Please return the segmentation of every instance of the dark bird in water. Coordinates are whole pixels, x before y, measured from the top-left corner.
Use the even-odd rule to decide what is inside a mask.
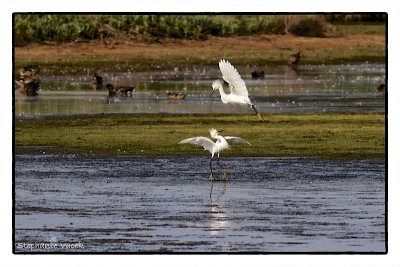
[[[109,92],[109,97],[114,97],[123,96],[127,97],[128,96],[132,96],[132,92],[135,90],[134,87],[119,87],[115,88],[112,84],[107,84],[106,86]]]
[[[263,71],[254,71],[250,74],[252,75],[252,79],[264,79],[265,75],[265,72]]]
[[[24,67],[19,70],[19,77],[15,82],[19,89],[20,93],[29,96],[36,96],[38,95],[38,91],[40,88],[40,84],[39,77],[40,67],[36,65],[31,65]]]
[[[20,93],[25,95],[28,96],[37,96],[38,94],[38,90],[40,89],[39,84],[39,80],[36,78],[26,78],[28,79],[23,78],[19,78],[15,81]]]
[[[288,63],[290,66],[294,66],[298,64],[302,56],[302,55],[301,51],[298,51],[297,53],[290,55],[288,59]]]
[[[36,76],[38,75],[40,71],[40,67],[36,65],[29,65],[25,67],[24,67],[19,71],[20,77],[29,77]]]
[[[386,86],[385,84],[381,84],[377,87],[377,91],[383,96],[385,95],[386,91]]]
[[[174,93],[168,92],[167,94],[167,98],[170,100],[183,100],[186,96],[186,94],[182,93]]]
[[[101,76],[100,76],[95,73],[94,72],[91,82],[91,87],[95,90],[99,90],[101,89],[103,84],[103,80]]]

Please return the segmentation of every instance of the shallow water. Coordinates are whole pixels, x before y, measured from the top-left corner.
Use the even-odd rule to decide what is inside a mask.
[[[208,157],[162,157],[156,158],[134,157],[99,157],[40,155],[17,155],[15,161],[15,252],[201,252],[385,252],[385,167],[383,161],[333,161],[297,158],[224,158],[220,161],[228,170],[228,181],[216,181],[212,183],[212,193],[210,198],[211,184],[208,180]],[[222,173],[216,171],[216,179],[222,179]]]
[[[107,70],[102,71],[96,70],[103,76],[103,84],[111,83],[117,86],[135,86],[136,90],[130,98],[108,98],[108,92],[103,85],[103,90],[95,91],[89,89],[91,77],[91,70],[78,70],[68,75],[53,75],[43,69],[41,79],[41,89],[38,97],[25,97],[15,90],[15,111],[17,116],[28,116],[110,113],[252,113],[251,108],[222,104],[219,97],[219,93],[215,93],[213,97],[209,97],[212,81],[220,76],[217,66],[198,66],[141,72],[136,72],[132,70],[119,71],[116,65],[115,71]],[[244,79],[248,88],[251,99],[262,113],[297,112],[384,112],[385,108],[384,97],[379,96],[376,89],[379,84],[384,83],[385,77],[385,64],[364,63],[362,64],[325,65],[301,65],[295,70],[284,65],[262,66],[255,68],[248,66],[236,66]],[[167,92],[184,92],[188,96],[182,101],[168,100],[166,96]],[[253,70],[263,70],[266,74],[265,79],[259,80],[250,79]]]

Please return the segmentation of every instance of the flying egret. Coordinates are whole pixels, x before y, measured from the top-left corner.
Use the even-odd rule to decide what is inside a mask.
[[[210,180],[212,181],[213,177],[212,164],[212,160],[216,152],[218,157],[217,161],[217,165],[223,169],[224,173],[224,177],[226,178],[227,173],[225,168],[219,163],[219,154],[224,150],[230,148],[228,141],[234,143],[240,143],[251,144],[247,141],[239,137],[229,136],[225,136],[220,135],[218,131],[214,128],[209,130],[210,135],[213,139],[217,139],[214,143],[211,139],[201,136],[190,138],[184,139],[177,144],[190,144],[201,145],[203,148],[211,153],[210,166]]]
[[[248,96],[248,91],[246,87],[245,83],[236,69],[227,61],[222,59],[219,63],[219,67],[222,74],[223,79],[219,79],[215,80],[212,84],[213,91],[210,96],[217,90],[219,90],[221,97],[221,99],[224,104],[231,103],[249,106],[253,109],[260,120],[263,120],[262,116],[257,110],[254,104],[253,105]],[[226,94],[223,87],[224,81],[228,82],[230,93]]]

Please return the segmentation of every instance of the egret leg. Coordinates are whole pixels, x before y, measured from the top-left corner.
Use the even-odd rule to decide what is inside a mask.
[[[213,180],[210,180],[210,199],[211,199],[213,188]]]
[[[226,180],[225,179],[223,186],[223,194],[226,192],[227,186]]]
[[[217,165],[223,169],[224,175],[225,180],[227,176],[227,171],[225,167],[223,167],[219,162],[219,158],[220,160],[219,155],[218,153],[217,157],[218,155],[217,160]]]
[[[255,106],[255,105],[252,104],[250,107],[254,110],[258,118],[262,121],[264,121],[264,120],[261,115],[257,110]]]

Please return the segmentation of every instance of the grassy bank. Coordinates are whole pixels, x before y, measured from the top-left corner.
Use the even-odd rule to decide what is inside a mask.
[[[335,114],[313,115],[271,114],[265,116],[266,122],[259,122],[255,116],[251,115],[159,115],[103,115],[72,117],[56,117],[36,119],[27,119],[17,118],[15,122],[16,153],[96,154],[162,156],[209,155],[200,148],[192,145],[176,145],[180,140],[194,136],[209,136],[208,129],[212,127],[225,130],[224,135],[239,136],[248,140],[252,145],[246,145],[234,144],[232,149],[223,153],[232,156],[286,156],[313,157],[335,159],[384,159],[385,151],[384,114]]]

